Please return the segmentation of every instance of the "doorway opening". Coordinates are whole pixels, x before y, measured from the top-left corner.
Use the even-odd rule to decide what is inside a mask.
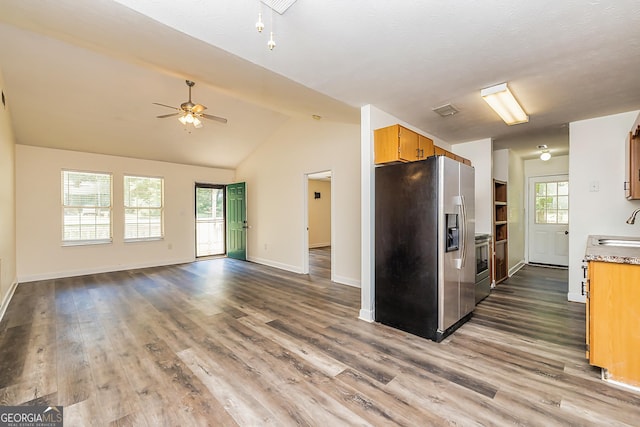
[[[225,186],[212,184],[196,183],[195,188],[196,246],[196,258],[211,256],[224,255],[226,250],[226,243],[225,238],[226,232],[225,221]]]
[[[332,172],[328,169],[327,171],[306,174],[306,226],[304,255],[304,273],[316,277],[332,280],[332,266],[333,262],[332,245]]]
[[[528,202],[529,206],[528,231],[528,263],[546,266],[563,267],[568,267],[569,231],[569,186],[568,175],[555,175],[551,176],[530,177],[529,183]]]

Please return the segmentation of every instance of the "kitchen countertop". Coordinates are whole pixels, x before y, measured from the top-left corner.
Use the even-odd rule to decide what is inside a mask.
[[[640,237],[607,236],[601,235],[591,235],[588,237],[585,255],[585,261],[598,261],[615,263],[632,264],[640,265],[640,247],[626,247],[601,245],[597,243],[599,239],[624,240],[635,239],[640,240]]]

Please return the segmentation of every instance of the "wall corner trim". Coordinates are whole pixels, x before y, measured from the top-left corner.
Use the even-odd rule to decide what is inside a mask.
[[[359,315],[358,319],[361,320],[365,321],[369,323],[373,323],[374,321],[374,315],[373,310],[369,310],[361,309]]]
[[[4,298],[0,307],[0,320],[1,322],[5,314],[9,304],[17,288],[18,282],[14,281],[10,287]]]

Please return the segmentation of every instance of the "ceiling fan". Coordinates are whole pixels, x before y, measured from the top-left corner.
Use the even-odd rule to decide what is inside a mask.
[[[200,119],[204,118],[217,121],[223,123],[227,123],[227,119],[220,117],[203,113],[203,112],[207,107],[200,104],[194,104],[191,99],[191,88],[196,84],[192,81],[186,79],[186,83],[189,88],[189,100],[181,104],[180,107],[174,107],[164,104],[154,102],[153,104],[177,110],[177,112],[169,114],[161,115],[157,116],[157,118],[165,118],[179,116],[178,119],[183,125],[192,124],[196,128],[200,128],[203,126]]]

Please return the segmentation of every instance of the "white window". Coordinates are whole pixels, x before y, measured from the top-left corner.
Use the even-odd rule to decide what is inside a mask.
[[[112,176],[108,173],[102,173],[75,171],[62,171],[62,243],[68,245],[83,244],[108,243],[112,241],[111,207],[112,203],[111,191],[112,187]]]
[[[124,209],[125,213],[124,236],[124,240],[137,240],[160,239],[163,237],[163,178],[152,177],[130,176],[124,175]]]
[[[556,181],[554,182],[540,182],[535,184],[535,203],[536,205],[535,224],[568,224],[569,206],[569,185],[568,181]]]

